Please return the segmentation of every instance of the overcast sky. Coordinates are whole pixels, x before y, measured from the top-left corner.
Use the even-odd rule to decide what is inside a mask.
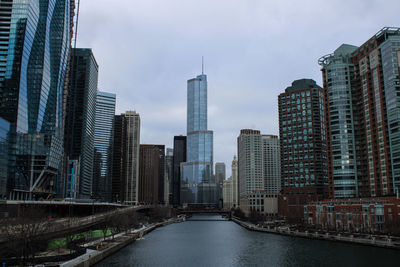
[[[164,144],[172,149],[173,135],[186,135],[186,100],[187,80],[201,74],[201,56],[205,57],[205,73],[208,77],[208,128],[214,131],[214,162],[225,162],[229,176],[232,158],[237,152],[236,140],[241,128],[259,129],[264,134],[279,134],[277,97],[294,79],[311,78],[321,85],[321,76],[318,58],[332,52],[343,43],[360,46],[385,26],[400,26],[400,0],[305,0],[301,1],[241,0],[81,0],[78,35],[78,47],[92,48],[99,66],[99,90],[117,93],[117,114],[130,110],[136,110],[141,115],[141,144]]]

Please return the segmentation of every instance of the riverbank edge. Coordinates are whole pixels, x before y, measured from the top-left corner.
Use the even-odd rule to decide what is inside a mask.
[[[377,240],[375,238],[369,239],[363,239],[355,237],[350,237],[338,235],[332,235],[328,233],[311,233],[298,231],[275,229],[269,229],[261,227],[255,225],[250,223],[244,222],[236,218],[232,217],[231,220],[241,226],[248,230],[253,231],[275,234],[296,237],[322,240],[338,242],[349,243],[361,245],[372,246],[400,250],[400,244],[392,242],[390,238],[387,241]]]
[[[97,263],[103,260],[107,257],[115,253],[126,246],[132,243],[139,237],[142,231],[144,236],[157,228],[168,225],[173,223],[182,222],[186,219],[183,217],[178,217],[173,219],[151,225],[139,232],[134,234],[126,234],[122,237],[128,237],[123,240],[103,250],[97,251],[92,254],[87,258],[83,258],[80,262],[70,266],[77,267],[87,267],[92,266]]]

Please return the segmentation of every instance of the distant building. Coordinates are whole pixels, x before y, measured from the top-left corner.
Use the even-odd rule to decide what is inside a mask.
[[[231,167],[232,175],[228,179],[223,181],[223,187],[222,191],[223,201],[223,207],[224,209],[228,209],[235,208],[239,206],[238,201],[238,168],[236,156],[234,156]]]
[[[200,206],[205,206],[216,205],[216,186],[213,174],[213,132],[207,129],[207,76],[203,74],[188,81],[187,92],[187,162],[182,163],[181,192],[181,203],[189,205]]]
[[[94,187],[94,193],[96,198],[107,202],[111,201],[112,179],[112,164],[113,138],[113,128],[115,112],[116,98],[116,94],[98,91],[97,93],[94,138],[94,175],[93,179]]]
[[[279,158],[271,158],[269,149],[273,147],[276,149],[274,145],[270,145],[270,139],[277,139],[277,136],[267,136],[261,135],[260,130],[242,129],[238,138],[238,170],[239,192],[239,206],[248,216],[252,211],[271,216],[276,215],[278,210],[278,197],[276,193],[270,193],[266,192],[267,179],[275,178],[272,174],[278,172],[275,170],[271,170],[271,168],[277,168],[280,164],[273,161],[279,161]],[[277,153],[270,153],[274,155]]]
[[[399,67],[400,55],[400,28],[384,28],[360,47],[344,44],[334,51],[334,53],[323,57],[319,60],[322,70],[325,93],[326,109],[326,131],[327,135],[329,188],[330,197],[336,198],[388,196],[400,191],[400,153],[396,152],[400,150],[400,125],[400,71]]]
[[[79,182],[77,192],[68,192],[72,187],[67,185],[75,182],[66,180],[65,196],[69,196],[73,195],[79,198],[88,198],[93,197],[93,173],[94,151],[94,135],[96,107],[96,100],[98,77],[98,66],[91,49],[86,49],[79,48],[72,49],[70,63],[71,61],[71,67],[68,86],[68,93],[66,107],[66,117],[64,139],[64,143],[66,158],[70,164],[68,164],[66,174],[69,179],[73,176],[69,175],[73,172],[73,165],[79,160]]]
[[[218,161],[215,165],[215,180],[217,184],[222,184],[226,177],[226,168],[225,163],[219,162]]]
[[[0,200],[7,197],[7,181],[8,175],[9,155],[9,145],[10,123],[5,120],[1,118],[0,119]]]
[[[216,196],[218,201],[222,201],[221,200],[223,197],[222,193],[223,189],[223,182],[225,181],[226,177],[226,168],[225,163],[219,162],[215,164],[215,180],[217,188],[217,196]],[[222,206],[221,207],[222,209]]]
[[[234,208],[238,207],[239,205],[239,196],[238,191],[239,187],[238,180],[238,162],[236,156],[234,156],[234,157],[231,164],[231,168],[232,186],[232,204]]]
[[[181,184],[181,163],[186,162],[187,158],[186,156],[187,144],[187,137],[185,136],[174,136],[173,159],[173,171],[172,186],[171,190],[172,194],[172,203],[175,207],[176,206],[181,204],[180,196]]]
[[[326,165],[326,145],[324,117],[324,108],[323,89],[310,79],[295,80],[290,87],[286,88],[285,92],[279,95],[279,119],[281,160],[282,192],[279,203],[279,213],[290,221],[301,221],[303,217],[303,208],[306,203],[322,199],[327,196],[327,187],[328,183]]]
[[[165,197],[165,202],[168,203],[172,203],[173,199],[172,189],[173,187],[173,169],[174,171],[173,164],[173,149],[171,148],[166,148],[165,163],[166,174],[165,177],[165,189],[164,193]]]
[[[120,115],[115,115],[114,128],[114,135],[112,181],[112,200],[116,202],[122,202],[128,204],[138,204],[139,163],[140,130],[140,115],[134,111],[128,111]]]
[[[229,177],[229,178],[223,181],[223,188],[222,192],[223,202],[223,208],[226,210],[230,210],[233,206],[233,188],[232,177]]]
[[[165,162],[165,145],[147,145],[140,144],[139,185],[139,202],[149,204],[158,204],[164,202],[164,186],[165,168],[164,170]]]

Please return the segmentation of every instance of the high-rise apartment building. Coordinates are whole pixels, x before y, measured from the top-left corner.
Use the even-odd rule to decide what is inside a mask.
[[[181,204],[180,196],[181,184],[181,163],[186,162],[187,158],[186,156],[187,150],[187,137],[185,136],[174,136],[173,155],[173,178],[171,191],[172,193],[172,203],[175,207],[176,206]]]
[[[98,65],[93,54],[91,49],[85,49],[80,48],[71,50],[71,64],[68,83],[68,93],[66,107],[66,114],[64,138],[64,146],[67,159],[69,163],[66,169],[68,178],[73,180],[65,179],[66,196],[74,196],[78,198],[88,198],[93,197],[93,183],[94,142],[96,106],[96,100],[98,77]],[[79,161],[79,172],[78,177],[71,175],[75,171],[74,161]],[[77,189],[77,192],[70,192],[71,187]],[[77,188],[72,185],[77,184]]]
[[[263,162],[264,188],[266,193],[272,195],[279,195],[281,188],[281,176],[280,153],[280,143],[278,137],[274,135],[262,135],[262,144]]]
[[[112,200],[116,202],[123,202],[127,204],[137,204],[138,202],[139,165],[140,130],[140,115],[134,111],[128,111],[120,115],[116,115],[114,119],[114,134],[113,157],[112,180]]]
[[[323,57],[319,60],[322,70],[325,91],[329,182],[330,195],[335,198],[352,197],[384,196],[393,194],[400,190],[400,152],[400,137],[399,126],[400,104],[400,78],[399,74],[400,48],[400,28],[384,28],[360,47],[348,45],[342,45],[332,54]]]
[[[164,196],[165,158],[165,145],[140,145],[139,176],[139,202],[149,204],[157,204],[164,203]]]
[[[187,162],[182,164],[181,191],[181,201],[183,204],[198,205],[216,205],[216,186],[213,175],[213,132],[207,129],[207,76],[203,74],[188,81],[187,92]]]
[[[276,150],[276,146],[275,142],[276,136],[266,135],[261,135],[260,130],[244,129],[240,131],[237,143],[238,145],[238,170],[239,192],[239,207],[247,214],[253,211],[269,215],[276,215],[278,206],[278,197],[276,193],[266,191],[266,184],[270,190],[270,180],[278,178],[274,175],[280,172],[275,169],[279,167],[279,157],[276,157],[276,153],[270,151],[271,149]],[[272,154],[274,157],[270,157]]]
[[[0,116],[11,123],[10,142],[12,146],[10,153],[10,169],[7,186],[9,198],[18,199],[46,198],[57,193],[60,184],[58,178],[61,167],[64,114],[63,113],[63,96],[65,88],[65,80],[69,58],[75,0],[50,0],[46,1],[0,1],[2,27],[0,31],[2,38],[0,46]]]
[[[282,194],[280,198],[279,211],[281,215],[292,221],[300,220],[304,217],[303,210],[305,204],[311,201],[316,201],[326,196],[328,184],[326,166],[326,144],[324,118],[324,98],[323,89],[310,79],[295,80],[290,87],[286,88],[285,92],[279,95],[279,125],[280,135],[282,190]]]
[[[111,201],[112,167],[113,134],[113,128],[115,112],[116,99],[116,95],[112,93],[97,91],[95,123],[94,134],[94,166],[93,175],[94,193],[96,197],[104,201]]]

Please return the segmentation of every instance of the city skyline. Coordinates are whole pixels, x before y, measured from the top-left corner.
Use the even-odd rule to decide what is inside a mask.
[[[201,6],[192,1],[145,1],[120,1],[112,6],[106,1],[82,1],[78,34],[78,47],[92,47],[100,66],[99,89],[117,93],[117,114],[133,108],[140,112],[143,119],[142,131],[144,143],[162,143],[171,148],[174,135],[185,135],[186,107],[185,93],[187,77],[192,77],[201,72],[201,56],[205,56],[205,67],[210,85],[209,92],[209,107],[210,127],[215,133],[214,162],[225,162],[229,176],[231,159],[236,150],[235,143],[238,131],[243,128],[256,128],[267,134],[278,135],[278,118],[277,96],[288,81],[304,78],[314,79],[318,85],[323,86],[318,58],[333,51],[343,43],[347,43],[358,46],[385,26],[397,26],[400,2],[389,1],[382,5],[377,1],[337,1],[330,3],[311,1],[305,3],[282,2],[274,3],[235,1],[204,1]],[[190,10],[195,6],[200,11],[193,14]],[[113,32],[112,38],[102,33]],[[241,106],[251,107],[244,110]]]

